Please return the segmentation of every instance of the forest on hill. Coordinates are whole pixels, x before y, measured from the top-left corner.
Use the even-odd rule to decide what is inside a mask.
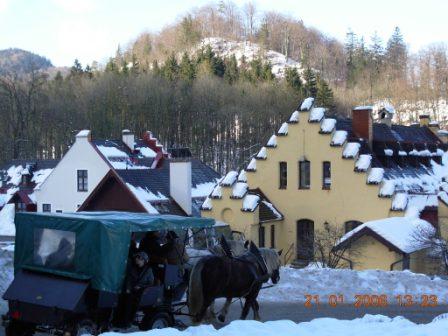
[[[45,70],[53,66],[50,60],[42,56],[21,49],[15,48],[9,48],[11,49],[0,50],[0,75],[5,75],[14,73],[18,74],[22,74],[31,72],[31,71],[40,69]]]
[[[347,114],[353,105],[373,103],[386,100],[400,109],[416,111],[428,107],[436,118],[444,124],[446,116],[435,109],[448,96],[448,66],[446,45],[440,44],[432,45],[415,54],[411,53],[398,27],[387,41],[381,41],[375,33],[368,41],[350,30],[344,43],[306,26],[304,22],[280,13],[259,11],[252,1],[239,8],[230,1],[221,1],[191,11],[158,33],[144,32],[128,45],[119,47],[106,64],[82,65],[76,60],[68,75],[59,73],[52,77],[38,69],[19,74],[11,67],[7,73],[0,75],[0,130],[4,136],[0,140],[0,158],[4,160],[20,157],[59,158],[70,146],[77,131],[86,128],[92,129],[94,138],[119,138],[121,129],[128,128],[138,133],[150,129],[167,146],[188,146],[200,158],[220,171],[239,166],[246,162],[297,106],[300,100],[307,96],[315,96],[319,104],[328,107],[333,113]],[[210,36],[260,46],[261,53],[250,58],[243,55],[242,59],[229,54],[225,56],[201,42]],[[299,63],[301,68],[286,67],[283,78],[276,78],[272,72],[272,65],[265,56],[272,49]],[[412,123],[414,116],[403,120]]]

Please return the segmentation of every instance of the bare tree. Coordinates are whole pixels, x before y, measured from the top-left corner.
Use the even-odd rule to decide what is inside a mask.
[[[253,38],[255,30],[256,20],[256,15],[257,11],[255,3],[253,1],[249,1],[244,5],[243,10],[243,11],[245,15],[245,23],[246,37],[248,37],[249,41],[253,43]]]
[[[420,249],[426,249],[428,256],[432,259],[436,259],[440,263],[441,271],[448,274],[448,244],[447,240],[442,237],[440,230],[425,228],[419,228],[412,237],[413,242],[411,243]]]

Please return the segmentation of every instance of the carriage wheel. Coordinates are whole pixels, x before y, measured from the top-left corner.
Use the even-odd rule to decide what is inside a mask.
[[[8,336],[30,336],[34,335],[34,328],[33,328],[26,324],[18,321],[13,320],[6,326],[5,331],[5,335]]]
[[[97,330],[96,326],[94,322],[88,319],[86,319],[78,322],[76,326],[75,331],[72,335],[78,336],[97,335]]]
[[[153,329],[161,329],[173,326],[174,324],[174,320],[171,314],[167,312],[156,312],[154,313],[146,313],[142,321],[139,325],[139,329],[145,331]]]

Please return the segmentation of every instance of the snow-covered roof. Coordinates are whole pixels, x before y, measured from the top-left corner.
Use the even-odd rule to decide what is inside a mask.
[[[36,184],[34,189],[39,189],[41,185],[51,173],[54,170],[49,168],[47,169],[42,169],[34,172],[31,181],[35,183]]]
[[[383,180],[379,195],[382,197],[390,197],[394,194],[395,190],[395,180]]]
[[[321,133],[331,133],[334,129],[336,125],[336,119],[329,118],[325,118],[322,123],[321,126]]]
[[[91,131],[89,130],[82,130],[78,132],[76,136],[77,137],[88,137],[90,135]]]
[[[310,110],[314,102],[314,98],[313,97],[309,97],[305,99],[304,100],[301,105],[300,109],[301,111]]]
[[[344,148],[343,155],[344,158],[353,158],[357,156],[360,148],[360,144],[356,142],[348,142]]]
[[[325,112],[326,109],[322,107],[313,107],[310,112],[309,122],[319,122],[324,118]]]
[[[277,145],[277,137],[274,133],[274,135],[272,135],[268,141],[266,146],[269,147],[276,147]]]
[[[258,205],[258,204],[260,200],[260,196],[252,194],[247,194],[243,199],[242,211],[254,211]]]
[[[401,193],[396,193],[393,198],[392,205],[391,209],[395,211],[401,211],[405,210],[408,204],[408,194],[403,192],[399,192]]]
[[[267,152],[266,147],[262,147],[256,156],[257,159],[266,159],[267,157]]]
[[[146,209],[149,214],[159,214],[159,212],[154,208],[150,202],[152,201],[161,200],[167,200],[166,196],[160,194],[156,195],[149,191],[140,187],[135,187],[131,184],[130,183],[126,183],[126,184],[129,189],[139,201],[144,208]]]
[[[358,106],[353,109],[355,110],[373,110],[373,106]]]
[[[269,208],[270,210],[274,215],[277,219],[282,219],[283,217],[283,216],[274,206],[274,205],[266,200],[262,200],[262,202],[265,206]]]
[[[220,185],[218,183],[214,188],[212,192],[211,193],[211,197],[214,198],[221,198],[222,196],[222,189]]]
[[[195,198],[200,198],[208,196],[211,193],[215,186],[217,182],[215,181],[213,182],[209,182],[197,184],[196,186],[192,188],[192,197]]]
[[[285,123],[283,123],[278,131],[278,135],[287,135],[288,133],[288,125],[285,121]]]
[[[426,247],[416,237],[423,232],[429,233],[434,231],[434,227],[426,221],[418,218],[406,216],[404,217],[393,217],[367,222],[359,226],[342,237],[339,244],[344,242],[367,229],[372,231],[384,239],[399,250],[405,253],[411,253]]]
[[[238,175],[239,174],[235,171],[231,171],[227,173],[225,177],[221,180],[220,185],[223,186],[230,186],[234,184],[237,179]]]
[[[139,151],[142,156],[148,158],[155,158],[157,154],[155,151],[148,147],[141,146],[143,147],[136,147],[135,149]]]
[[[256,159],[254,158],[252,158],[248,165],[246,169],[246,171],[255,171],[256,169]]]
[[[238,181],[241,182],[247,182],[247,178],[246,171],[243,169],[242,169],[239,174],[238,177]]]
[[[235,198],[243,198],[245,194],[246,194],[248,190],[248,186],[247,183],[243,182],[237,182],[233,185],[232,190],[232,197]]]
[[[393,150],[391,149],[384,149],[384,152],[386,156],[393,156]]]
[[[372,156],[368,154],[361,154],[356,162],[355,167],[356,170],[359,171],[367,171],[369,168],[371,164],[372,158]]]
[[[378,184],[382,181],[384,174],[384,170],[383,168],[373,167],[375,168],[371,168],[368,176],[367,181],[370,184]]]
[[[347,131],[343,130],[337,130],[334,134],[331,143],[331,145],[336,146],[340,146],[344,144],[347,139],[347,135],[348,135]]]
[[[289,122],[294,123],[300,122],[299,121],[299,113],[298,111],[294,111],[291,115],[289,119]]]
[[[212,210],[212,201],[210,197],[207,197],[203,203],[201,207],[202,210]]]

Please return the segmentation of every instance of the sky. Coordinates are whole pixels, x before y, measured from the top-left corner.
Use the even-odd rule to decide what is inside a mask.
[[[143,31],[158,31],[194,8],[210,3],[210,0],[0,0],[0,49],[15,47],[31,51],[47,57],[57,66],[70,66],[77,57],[83,65],[95,61],[104,62],[114,53],[118,45],[125,46]],[[302,20],[308,26],[316,27],[325,33],[343,41],[349,28],[368,39],[376,30],[385,42],[391,34],[395,26],[399,26],[410,48],[414,52],[431,43],[448,42],[448,0],[369,0],[254,0],[259,10],[275,10]],[[247,0],[233,0],[238,5],[243,5]]]

